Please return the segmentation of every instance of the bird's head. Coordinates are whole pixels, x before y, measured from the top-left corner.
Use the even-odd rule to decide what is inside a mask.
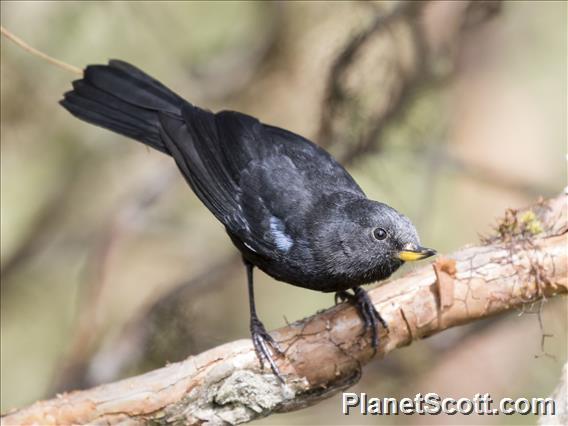
[[[421,246],[417,231],[414,226],[407,217],[385,204],[366,199],[357,199],[343,205],[340,209],[342,214],[334,214],[333,224],[328,224],[327,244],[335,246],[334,254],[328,266],[337,272],[348,271],[347,277],[360,282],[360,284],[385,279],[398,269],[404,262],[420,260],[435,255],[437,251]]]

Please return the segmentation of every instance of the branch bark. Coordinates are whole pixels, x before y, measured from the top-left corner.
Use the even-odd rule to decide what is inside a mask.
[[[362,323],[355,309],[347,304],[342,304],[275,331],[273,335],[285,349],[286,357],[279,360],[280,370],[287,375],[287,383],[284,387],[269,373],[260,369],[250,340],[240,340],[220,346],[185,360],[142,375],[87,390],[63,394],[51,400],[37,402],[29,407],[9,413],[2,418],[2,424],[112,424],[123,422],[142,424],[152,421],[161,424],[241,423],[275,413],[299,409],[314,404],[355,383],[361,375],[361,367],[373,358],[368,336],[361,336]],[[374,304],[389,324],[389,332],[381,331],[381,342],[378,355],[383,356],[397,348],[455,326],[522,307],[526,304],[568,292],[567,265],[568,212],[566,194],[521,211],[509,210],[497,227],[497,236],[478,246],[467,247],[405,276],[382,285],[369,292]]]

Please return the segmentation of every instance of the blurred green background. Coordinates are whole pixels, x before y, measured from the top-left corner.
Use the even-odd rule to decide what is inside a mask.
[[[75,76],[31,56],[3,38],[1,46],[1,410],[20,407],[65,389],[89,386],[151,369],[230,340],[248,337],[248,308],[244,272],[223,229],[193,195],[169,158],[131,141],[73,118],[57,104]],[[459,40],[447,41],[453,2],[425,6],[414,24],[426,26],[436,62],[428,65],[442,76],[411,88],[405,106],[365,151],[351,161],[348,168],[371,198],[381,200],[406,213],[418,227],[423,243],[445,253],[479,241],[479,235],[488,235],[506,208],[522,206],[559,193],[566,184],[567,7],[565,2],[505,2],[495,15],[469,25]],[[79,67],[117,57],[135,64],[193,102],[211,109],[235,109],[316,140],[326,105],[325,88],[333,61],[346,43],[379,14],[388,12],[393,3],[323,2],[6,2],[1,3],[1,24],[41,51]],[[437,392],[443,396],[466,397],[488,392],[494,397],[547,397],[556,385],[567,354],[565,299],[549,301],[542,308],[543,331],[535,314],[513,313],[449,331],[397,351],[365,368],[362,380],[353,389],[373,396],[412,397],[418,392]],[[535,417],[342,417],[339,394],[324,402],[302,411],[259,420],[258,424],[535,424]],[[332,297],[282,284],[257,272],[257,304],[261,318],[270,329],[332,305]],[[363,50],[364,70],[354,82],[365,90],[352,95],[362,105],[372,104],[386,90],[371,74],[390,63]],[[355,122],[362,114],[341,108],[335,121]],[[339,156],[349,145],[349,136],[328,145]],[[542,333],[554,335],[541,346]],[[339,135],[354,134],[351,128]]]

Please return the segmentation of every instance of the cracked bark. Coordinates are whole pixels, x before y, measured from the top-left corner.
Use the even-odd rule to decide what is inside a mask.
[[[141,424],[150,422],[161,424],[241,423],[274,413],[295,410],[314,404],[356,383],[361,375],[361,367],[373,358],[368,335],[361,337],[362,323],[353,307],[342,304],[275,331],[274,336],[285,349],[286,357],[279,360],[279,368],[287,377],[287,385],[282,387],[269,371],[260,371],[250,340],[241,340],[225,344],[185,360],[142,375],[87,390],[63,394],[52,400],[42,401],[4,415],[1,424],[114,424],[118,423]],[[521,211],[509,211],[498,227],[498,236],[480,245],[467,247],[437,261],[435,269],[430,264],[403,277],[384,284],[368,292],[375,305],[389,324],[389,333],[382,330],[378,358],[395,349],[448,328],[514,309],[521,309],[524,305],[568,292],[567,267],[567,195],[561,195]]]

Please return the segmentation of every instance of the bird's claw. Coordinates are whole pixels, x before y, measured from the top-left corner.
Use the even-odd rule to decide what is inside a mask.
[[[387,332],[388,330],[388,326],[386,322],[375,308],[366,291],[360,287],[356,287],[354,290],[354,295],[344,290],[335,293],[335,303],[347,301],[356,306],[363,320],[364,324],[362,335],[364,335],[370,328],[372,341],[371,342],[375,354],[379,344],[379,337],[377,329],[379,322]]]
[[[354,298],[354,296],[344,290],[335,293],[334,299],[336,305],[347,301],[352,302]]]
[[[250,328],[253,344],[262,370],[264,367],[264,360],[266,360],[270,366],[273,373],[274,373],[281,383],[285,382],[271,354],[283,355],[281,348],[271,335],[267,332],[263,324],[256,317],[251,319]]]

